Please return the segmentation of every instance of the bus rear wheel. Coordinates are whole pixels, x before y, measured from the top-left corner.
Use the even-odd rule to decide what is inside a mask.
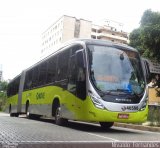
[[[26,108],[25,113],[27,118],[30,118],[30,110],[29,112],[30,108],[29,110],[30,104],[29,106],[29,101],[27,101],[26,106]]]
[[[14,117],[14,113],[13,115],[12,110],[11,104],[9,107],[9,111],[10,117]]]
[[[114,123],[115,122],[100,122],[101,128],[106,130],[112,127]]]
[[[56,108],[55,117],[55,123],[58,125],[63,126],[61,125],[66,125],[68,121],[68,120],[61,117],[61,110],[60,106]]]
[[[19,113],[12,113],[12,106],[10,105],[9,109],[10,117],[18,117],[19,115]]]

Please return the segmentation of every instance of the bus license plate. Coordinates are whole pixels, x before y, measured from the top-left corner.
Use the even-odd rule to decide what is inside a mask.
[[[129,114],[118,114],[118,118],[121,119],[128,119],[129,118]]]

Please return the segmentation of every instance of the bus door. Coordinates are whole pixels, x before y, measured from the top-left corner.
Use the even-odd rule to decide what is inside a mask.
[[[76,86],[76,77],[77,73],[76,70],[75,55],[73,55],[70,57],[69,64],[69,69],[68,82],[67,91],[68,89],[69,93],[68,99],[70,99],[69,102],[70,102],[70,106],[75,113],[75,109],[76,103],[75,105],[76,95],[76,89],[77,91]]]
[[[83,49],[76,52],[76,66],[77,70],[76,68],[77,73],[76,82],[76,92],[77,98],[79,98],[81,100],[85,100],[86,96],[86,71],[85,60],[84,55],[84,51]]]
[[[86,97],[86,76],[85,72],[86,72],[84,64],[84,59],[82,50],[78,50],[75,55],[71,57],[72,66],[71,70],[72,76],[71,78],[72,82],[72,90],[75,95],[75,99],[74,106],[75,112],[77,113],[77,117],[78,119],[83,118],[83,114],[82,114],[84,110],[84,101]]]
[[[22,109],[22,96],[24,85],[26,72],[24,71],[23,71],[20,78],[19,90],[18,95],[18,101],[17,104],[18,102],[17,111],[19,113],[23,112]]]
[[[72,48],[72,50],[69,62],[69,69],[68,86],[67,88],[70,93],[71,93],[73,98],[70,100],[72,100],[71,104],[74,111],[75,112],[78,114],[80,113],[78,112],[82,112],[83,108],[82,109],[83,103],[83,101],[86,97],[86,86],[85,77],[86,79],[84,64],[84,60],[83,53],[81,49],[84,48],[80,45],[77,45]]]

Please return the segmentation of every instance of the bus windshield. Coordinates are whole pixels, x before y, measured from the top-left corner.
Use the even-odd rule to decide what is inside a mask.
[[[92,82],[96,88],[102,92],[107,93],[113,93],[120,92],[130,94],[141,95],[144,91],[145,86],[145,82],[142,70],[140,58],[138,53],[134,51],[126,50],[113,47],[98,45],[88,45],[89,61],[90,73],[90,77]]]

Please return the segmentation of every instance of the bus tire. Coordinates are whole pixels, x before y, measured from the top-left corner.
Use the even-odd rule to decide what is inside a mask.
[[[115,122],[100,122],[101,128],[106,130],[112,127],[114,123]]]
[[[28,118],[30,118],[29,105],[29,101],[27,101],[26,104],[26,111],[25,111],[27,119]]]
[[[15,118],[16,117],[19,117],[19,113],[14,113]]]
[[[14,117],[14,113],[12,113],[12,108],[10,103],[9,110],[10,117]]]
[[[62,125],[66,125],[68,122],[68,120],[61,117],[61,109],[59,105],[56,109],[55,118],[55,124],[62,126]]]

